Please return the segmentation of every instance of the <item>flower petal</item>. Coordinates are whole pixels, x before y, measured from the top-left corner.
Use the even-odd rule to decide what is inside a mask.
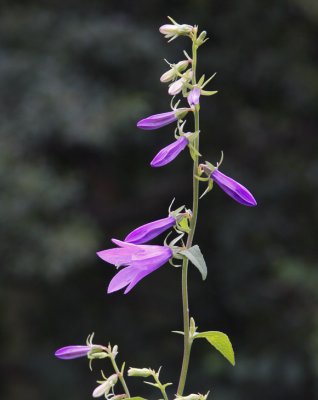
[[[174,111],[169,111],[171,112],[168,112],[152,115],[146,118],[141,120],[137,123],[137,127],[142,129],[145,130],[154,130],[160,128],[173,122],[177,120],[177,117]]]
[[[146,243],[171,227],[175,225],[176,221],[174,217],[169,217],[161,219],[143,225],[137,228],[130,233],[126,236],[125,241],[128,242],[138,244]]]
[[[150,165],[153,167],[160,167],[165,165],[169,163],[175,159],[179,154],[188,144],[188,139],[184,136],[182,136],[174,142],[160,150],[151,162]]]
[[[78,358],[82,357],[86,357],[91,348],[90,346],[76,345],[72,346],[69,346],[63,347],[59,349],[55,352],[55,356],[61,359],[66,360]]]

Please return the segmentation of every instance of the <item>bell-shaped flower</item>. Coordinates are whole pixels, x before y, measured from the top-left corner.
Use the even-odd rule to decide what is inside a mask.
[[[190,109],[186,108],[179,108],[181,109],[176,109],[172,111],[153,115],[141,120],[137,123],[137,127],[144,130],[154,130],[160,128],[185,117],[187,113],[188,113]]]
[[[105,350],[105,347],[101,345],[97,344],[93,344],[93,340],[94,334],[91,334],[87,339],[86,345],[72,345],[63,347],[59,349],[55,352],[55,356],[61,359],[66,360],[78,358],[83,357],[94,354],[99,354]]]
[[[165,165],[169,163],[175,159],[184,148],[188,145],[189,141],[187,137],[187,134],[183,134],[185,135],[181,136],[175,141],[169,145],[160,150],[151,162],[150,165],[153,167],[160,167]]]
[[[118,247],[98,252],[97,255],[105,261],[118,267],[123,266],[125,267],[118,272],[111,281],[108,287],[108,293],[114,292],[126,287],[125,294],[126,294],[142,279],[166,263],[173,255],[172,251],[168,246],[145,245],[138,245],[121,241],[120,240],[112,239],[112,240]]]
[[[213,180],[222,190],[239,203],[246,206],[252,207],[258,205],[255,199],[249,190],[238,182],[227,176],[218,170],[218,168],[215,168],[210,176]]]
[[[199,90],[201,89],[196,86],[189,92],[187,99],[190,106],[191,108],[191,106],[199,104],[201,91]]]
[[[165,218],[154,221],[143,225],[137,228],[130,233],[126,236],[125,241],[126,242],[137,244],[141,244],[149,242],[152,239],[156,237],[176,224],[176,219],[171,216]]]
[[[74,346],[69,346],[63,347],[59,349],[55,352],[55,356],[61,359],[66,360],[74,359],[87,356],[91,349],[91,346],[77,345],[72,345]]]

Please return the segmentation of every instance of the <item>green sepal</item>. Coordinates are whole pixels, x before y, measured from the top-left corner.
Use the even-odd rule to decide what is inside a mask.
[[[208,183],[208,185],[206,189],[200,197],[199,199],[202,199],[206,194],[212,190],[213,186],[213,180],[209,178]]]
[[[218,93],[218,91],[211,91],[201,90],[201,94],[205,96],[210,96],[214,95]]]
[[[203,74],[198,82],[198,87],[201,87],[203,84],[205,79],[205,75]]]
[[[207,267],[204,258],[198,245],[194,245],[188,249],[178,252],[183,255],[190,260],[193,265],[199,270],[202,276],[202,279],[205,280],[207,276]]]
[[[202,156],[195,148],[190,142],[188,145],[191,157],[191,158],[195,161],[197,157],[201,157]]]
[[[235,364],[235,357],[232,345],[228,336],[222,332],[218,331],[205,331],[207,332],[195,333],[193,337],[195,339],[200,338],[204,338],[224,356],[231,364],[233,367]]]

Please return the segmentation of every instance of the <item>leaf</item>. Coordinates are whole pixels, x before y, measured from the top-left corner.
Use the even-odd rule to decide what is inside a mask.
[[[130,397],[125,399],[126,400],[147,400],[145,398],[138,396],[134,397]]]
[[[209,343],[217,349],[234,367],[235,363],[235,357],[232,345],[227,335],[221,332],[217,331],[209,331],[205,332],[197,333],[194,336],[195,340],[197,338],[203,338],[207,339]]]
[[[188,258],[191,262],[200,272],[202,276],[202,279],[205,280],[207,276],[207,267],[204,258],[198,245],[195,245],[190,248],[182,251],[179,253],[181,254]]]

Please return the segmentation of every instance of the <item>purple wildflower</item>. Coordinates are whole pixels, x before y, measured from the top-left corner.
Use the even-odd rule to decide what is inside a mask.
[[[175,159],[183,149],[187,146],[189,142],[186,136],[185,135],[180,137],[174,142],[160,150],[151,162],[150,165],[153,167],[160,167],[165,165],[169,163]]]
[[[96,254],[105,261],[116,266],[126,266],[118,272],[111,281],[108,287],[108,293],[114,292],[126,287],[125,294],[127,294],[140,280],[166,263],[173,255],[172,250],[166,246],[144,245],[138,245],[121,241],[120,240],[112,239],[113,242],[119,247],[101,251]]]
[[[224,191],[231,197],[238,202],[246,206],[252,207],[258,205],[255,199],[248,189],[242,185],[231,178],[227,176],[221,172],[216,168],[211,174],[210,176],[221,188]]]
[[[191,108],[191,106],[199,104],[201,91],[200,90],[199,88],[195,86],[190,92],[187,99],[190,106]]]
[[[176,224],[176,219],[170,216],[165,218],[154,221],[143,225],[137,228],[127,235],[124,241],[135,244],[142,244],[147,242],[159,235]]]
[[[59,349],[55,352],[55,356],[59,358],[64,360],[68,360],[82,357],[86,357],[92,348],[91,346],[78,345],[74,345],[72,346],[67,346]]]
[[[181,119],[188,113],[189,109],[185,108],[181,108],[172,111],[153,115],[141,120],[137,123],[137,127],[142,129],[145,130],[154,130],[160,128],[169,124],[177,120],[177,119]]]

